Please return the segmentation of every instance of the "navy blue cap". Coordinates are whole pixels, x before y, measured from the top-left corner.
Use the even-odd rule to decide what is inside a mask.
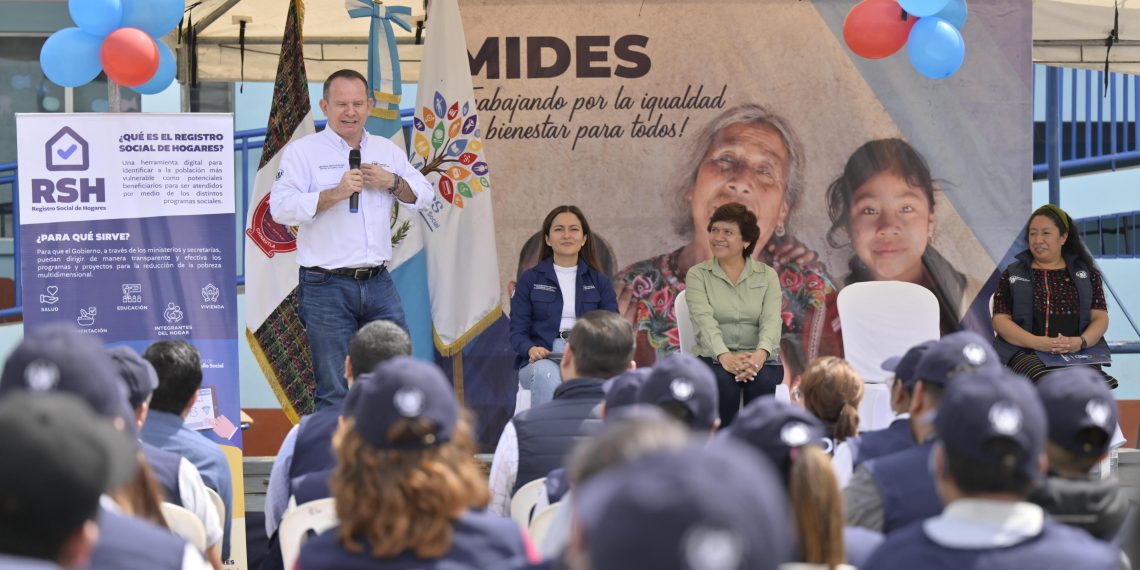
[[[959,331],[943,337],[928,348],[918,361],[914,373],[915,379],[946,386],[952,378],[961,373],[982,370],[1001,370],[1002,365],[998,356],[992,346],[992,341],[970,331]]]
[[[728,436],[737,438],[753,446],[763,453],[776,467],[786,480],[790,469],[792,450],[810,444],[824,442],[826,435],[824,425],[819,419],[802,407],[778,401],[774,396],[765,396],[752,401],[741,410],[733,422],[724,432]]]
[[[1037,390],[1047,415],[1049,428],[1048,433],[1049,440],[1061,447],[1074,453],[1087,456],[1101,456],[1109,450],[1118,420],[1117,405],[1101,373],[1089,367],[1071,366],[1048,373],[1037,382]],[[1089,429],[1100,430],[1106,435],[1103,446],[1095,446],[1078,435]]]
[[[397,449],[416,449],[430,447],[450,440],[458,421],[459,409],[453,390],[444,374],[436,365],[406,356],[401,356],[381,362],[370,372],[357,376],[345,400],[343,416],[355,420],[354,430],[376,448]],[[422,418],[436,425],[435,431],[416,441],[388,441],[388,432],[397,422]]]
[[[96,337],[80,333],[74,327],[60,324],[51,324],[25,332],[24,339],[9,356],[0,375],[0,399],[13,391],[47,392],[52,391],[71,393],[83,399],[96,413],[108,417],[122,417],[133,432],[133,413],[128,407],[127,391],[110,356]]]
[[[919,361],[929,348],[938,342],[932,340],[921,343],[910,348],[901,356],[896,356],[888,358],[881,364],[881,368],[886,371],[890,372],[908,388],[912,388],[917,381],[916,370]]]
[[[0,517],[9,529],[16,525],[29,535],[64,528],[74,530],[85,520],[94,519],[100,495],[119,488],[136,474],[136,444],[130,435],[117,430],[104,418],[97,416],[81,398],[69,393],[35,393],[25,390],[8,392],[0,405],[0,475]]]
[[[648,378],[652,368],[638,368],[633,370],[629,370],[606,381],[602,386],[605,393],[604,402],[607,415],[619,408],[632,405],[637,403],[637,394],[640,388]]]
[[[773,569],[791,560],[796,539],[787,497],[782,482],[771,465],[758,452],[728,437],[708,445],[654,454],[622,467],[608,470],[584,482],[576,493],[575,505],[591,567],[595,570],[650,568],[655,570],[690,569]]]
[[[637,399],[640,403],[660,405],[670,402],[678,402],[691,412],[693,419],[692,429],[708,429],[713,427],[719,418],[719,400],[715,377],[711,369],[697,358],[691,355],[680,353],[675,353],[656,363],[648,377],[637,393]]]
[[[133,409],[137,409],[143,404],[147,402],[158,385],[158,380],[156,372],[152,364],[143,358],[133,349],[128,346],[121,345],[110,348],[108,352],[118,371],[120,379],[125,383],[129,403]]]
[[[943,395],[934,423],[942,443],[948,451],[983,462],[1018,471],[1032,479],[1041,477],[1037,462],[1043,452],[1047,429],[1046,415],[1040,399],[1031,383],[1025,377],[1001,369],[959,373]],[[987,444],[1000,439],[1015,443],[1018,453],[1001,453]]]

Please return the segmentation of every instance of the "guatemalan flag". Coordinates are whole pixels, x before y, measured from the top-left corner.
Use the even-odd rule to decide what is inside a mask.
[[[517,380],[513,368],[500,365],[510,357],[506,334],[507,324],[500,306],[501,294],[493,219],[491,174],[481,136],[462,22],[456,0],[434,0],[430,6],[427,21],[427,38],[423,54],[412,133],[410,160],[434,186],[436,197],[430,208],[420,211],[427,263],[434,343],[461,399],[479,416],[479,441],[493,443],[510,412]]]

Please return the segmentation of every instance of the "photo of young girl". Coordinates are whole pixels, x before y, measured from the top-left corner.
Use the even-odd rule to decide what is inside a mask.
[[[830,184],[826,195],[831,226],[827,236],[828,245],[838,248],[846,246],[841,237],[845,235],[854,252],[849,261],[849,272],[843,280],[844,285],[867,281],[906,281],[924,286],[937,297],[940,308],[940,328],[943,335],[960,329],[961,314],[965,306],[968,287],[965,275],[952,266],[932,245],[936,224],[935,209],[935,191],[939,189],[924,158],[909,144],[900,138],[867,141],[850,156],[842,174]]]

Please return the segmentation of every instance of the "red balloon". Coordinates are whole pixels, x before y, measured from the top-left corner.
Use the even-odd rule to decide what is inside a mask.
[[[896,0],[865,0],[852,8],[846,17],[843,28],[844,38],[850,50],[862,57],[870,59],[879,59],[887,57],[895,53],[905,45],[911,29],[917,21],[915,17],[908,14],[903,18],[904,12]]]
[[[100,58],[103,69],[112,81],[128,87],[137,87],[149,81],[154,75],[158,68],[160,57],[158,48],[154,40],[144,31],[134,28],[119,28],[107,35],[101,45]]]

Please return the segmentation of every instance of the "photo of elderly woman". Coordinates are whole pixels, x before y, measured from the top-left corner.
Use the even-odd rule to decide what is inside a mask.
[[[940,309],[940,328],[942,335],[959,330],[962,310],[966,303],[967,278],[953,267],[931,244],[935,229],[935,198],[936,184],[923,157],[905,141],[895,138],[867,141],[850,156],[842,174],[828,187],[827,200],[831,227],[827,236],[828,245],[838,248],[851,244],[854,253],[849,262],[850,273],[843,278],[843,285],[867,281],[906,281],[924,286],[937,296]]]
[[[657,358],[678,350],[679,342],[673,305],[676,295],[684,289],[684,278],[691,267],[711,258],[707,228],[714,210],[728,202],[740,202],[756,215],[760,231],[754,258],[774,268],[782,288],[782,329],[781,352],[785,361],[803,363],[817,356],[843,353],[835,303],[836,289],[814,255],[788,234],[787,220],[804,188],[804,148],[788,121],[761,105],[748,104],[730,108],[713,119],[697,138],[688,162],[682,167],[672,194],[676,204],[675,230],[690,241],[676,250],[634,263],[619,273],[614,283],[618,291],[619,311],[634,324],[638,332],[636,359],[639,366],[651,365]]]

